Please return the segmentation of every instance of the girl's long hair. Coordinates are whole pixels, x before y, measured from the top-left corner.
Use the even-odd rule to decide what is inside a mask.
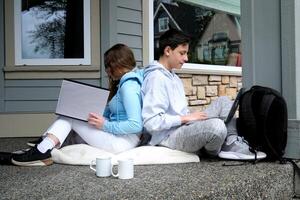
[[[111,72],[111,73],[115,74],[118,73],[122,76],[129,71],[130,71],[136,66],[136,62],[132,51],[129,47],[124,44],[119,43],[113,46],[105,52],[104,56],[104,60],[105,68],[106,69],[110,68]],[[109,77],[109,85],[110,93],[107,102],[109,102],[116,93],[117,91],[120,80],[113,80]]]

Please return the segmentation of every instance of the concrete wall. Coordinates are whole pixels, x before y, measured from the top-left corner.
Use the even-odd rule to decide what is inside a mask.
[[[234,99],[236,97],[237,93],[242,86],[242,76],[225,75],[203,74],[196,74],[178,73],[178,74],[182,81],[184,86],[185,92],[187,98],[188,104],[191,110],[203,110],[215,99],[220,96],[227,96],[231,99]]]

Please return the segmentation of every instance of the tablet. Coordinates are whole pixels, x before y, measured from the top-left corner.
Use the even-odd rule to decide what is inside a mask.
[[[85,121],[88,121],[88,116],[90,112],[96,113],[100,115],[104,115],[103,114],[109,94],[109,90],[99,87],[72,80],[68,79],[63,79],[62,83],[57,104],[55,114],[60,115],[68,117]]]

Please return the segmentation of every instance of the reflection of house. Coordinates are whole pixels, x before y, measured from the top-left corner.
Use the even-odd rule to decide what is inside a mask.
[[[205,63],[223,64],[227,63],[226,59],[230,53],[240,53],[240,46],[241,40],[240,25],[238,19],[234,16],[229,15],[224,13],[215,13],[215,14],[209,23],[204,32],[200,37],[196,49],[199,60]]]
[[[197,22],[197,8],[189,4],[181,3],[182,2],[178,2],[176,3],[160,3],[155,11],[154,16],[154,45],[157,49],[158,45],[158,39],[161,34],[167,30],[168,30],[169,26],[183,31],[184,32],[193,37],[197,36],[200,29],[201,24]]]
[[[190,50],[195,54],[191,58],[193,61],[202,63],[219,64],[223,65],[227,64],[228,57],[230,53],[240,53],[240,44],[241,40],[240,33],[240,23],[237,17],[225,13],[212,10],[208,10],[203,7],[195,6],[194,5],[179,2],[175,3],[160,3],[157,8],[154,15],[154,35],[155,47],[158,48],[158,39],[161,34],[168,29],[168,25],[173,28],[179,29],[191,36],[193,40],[190,46]]]

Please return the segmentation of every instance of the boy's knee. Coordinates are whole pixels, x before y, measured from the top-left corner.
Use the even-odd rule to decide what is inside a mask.
[[[231,102],[231,99],[227,96],[220,96],[219,98],[218,96],[218,101],[223,102]]]
[[[219,119],[215,119],[214,123],[213,123],[214,125],[211,130],[210,132],[210,136],[205,147],[206,150],[209,155],[216,156],[220,152],[222,144],[224,143],[227,133],[227,129],[224,122],[223,121]]]
[[[227,133],[227,129],[225,123],[224,124],[223,120],[219,119],[214,119],[214,124],[213,122],[214,126],[212,127],[212,131],[211,133],[221,141],[224,141],[226,137]]]

